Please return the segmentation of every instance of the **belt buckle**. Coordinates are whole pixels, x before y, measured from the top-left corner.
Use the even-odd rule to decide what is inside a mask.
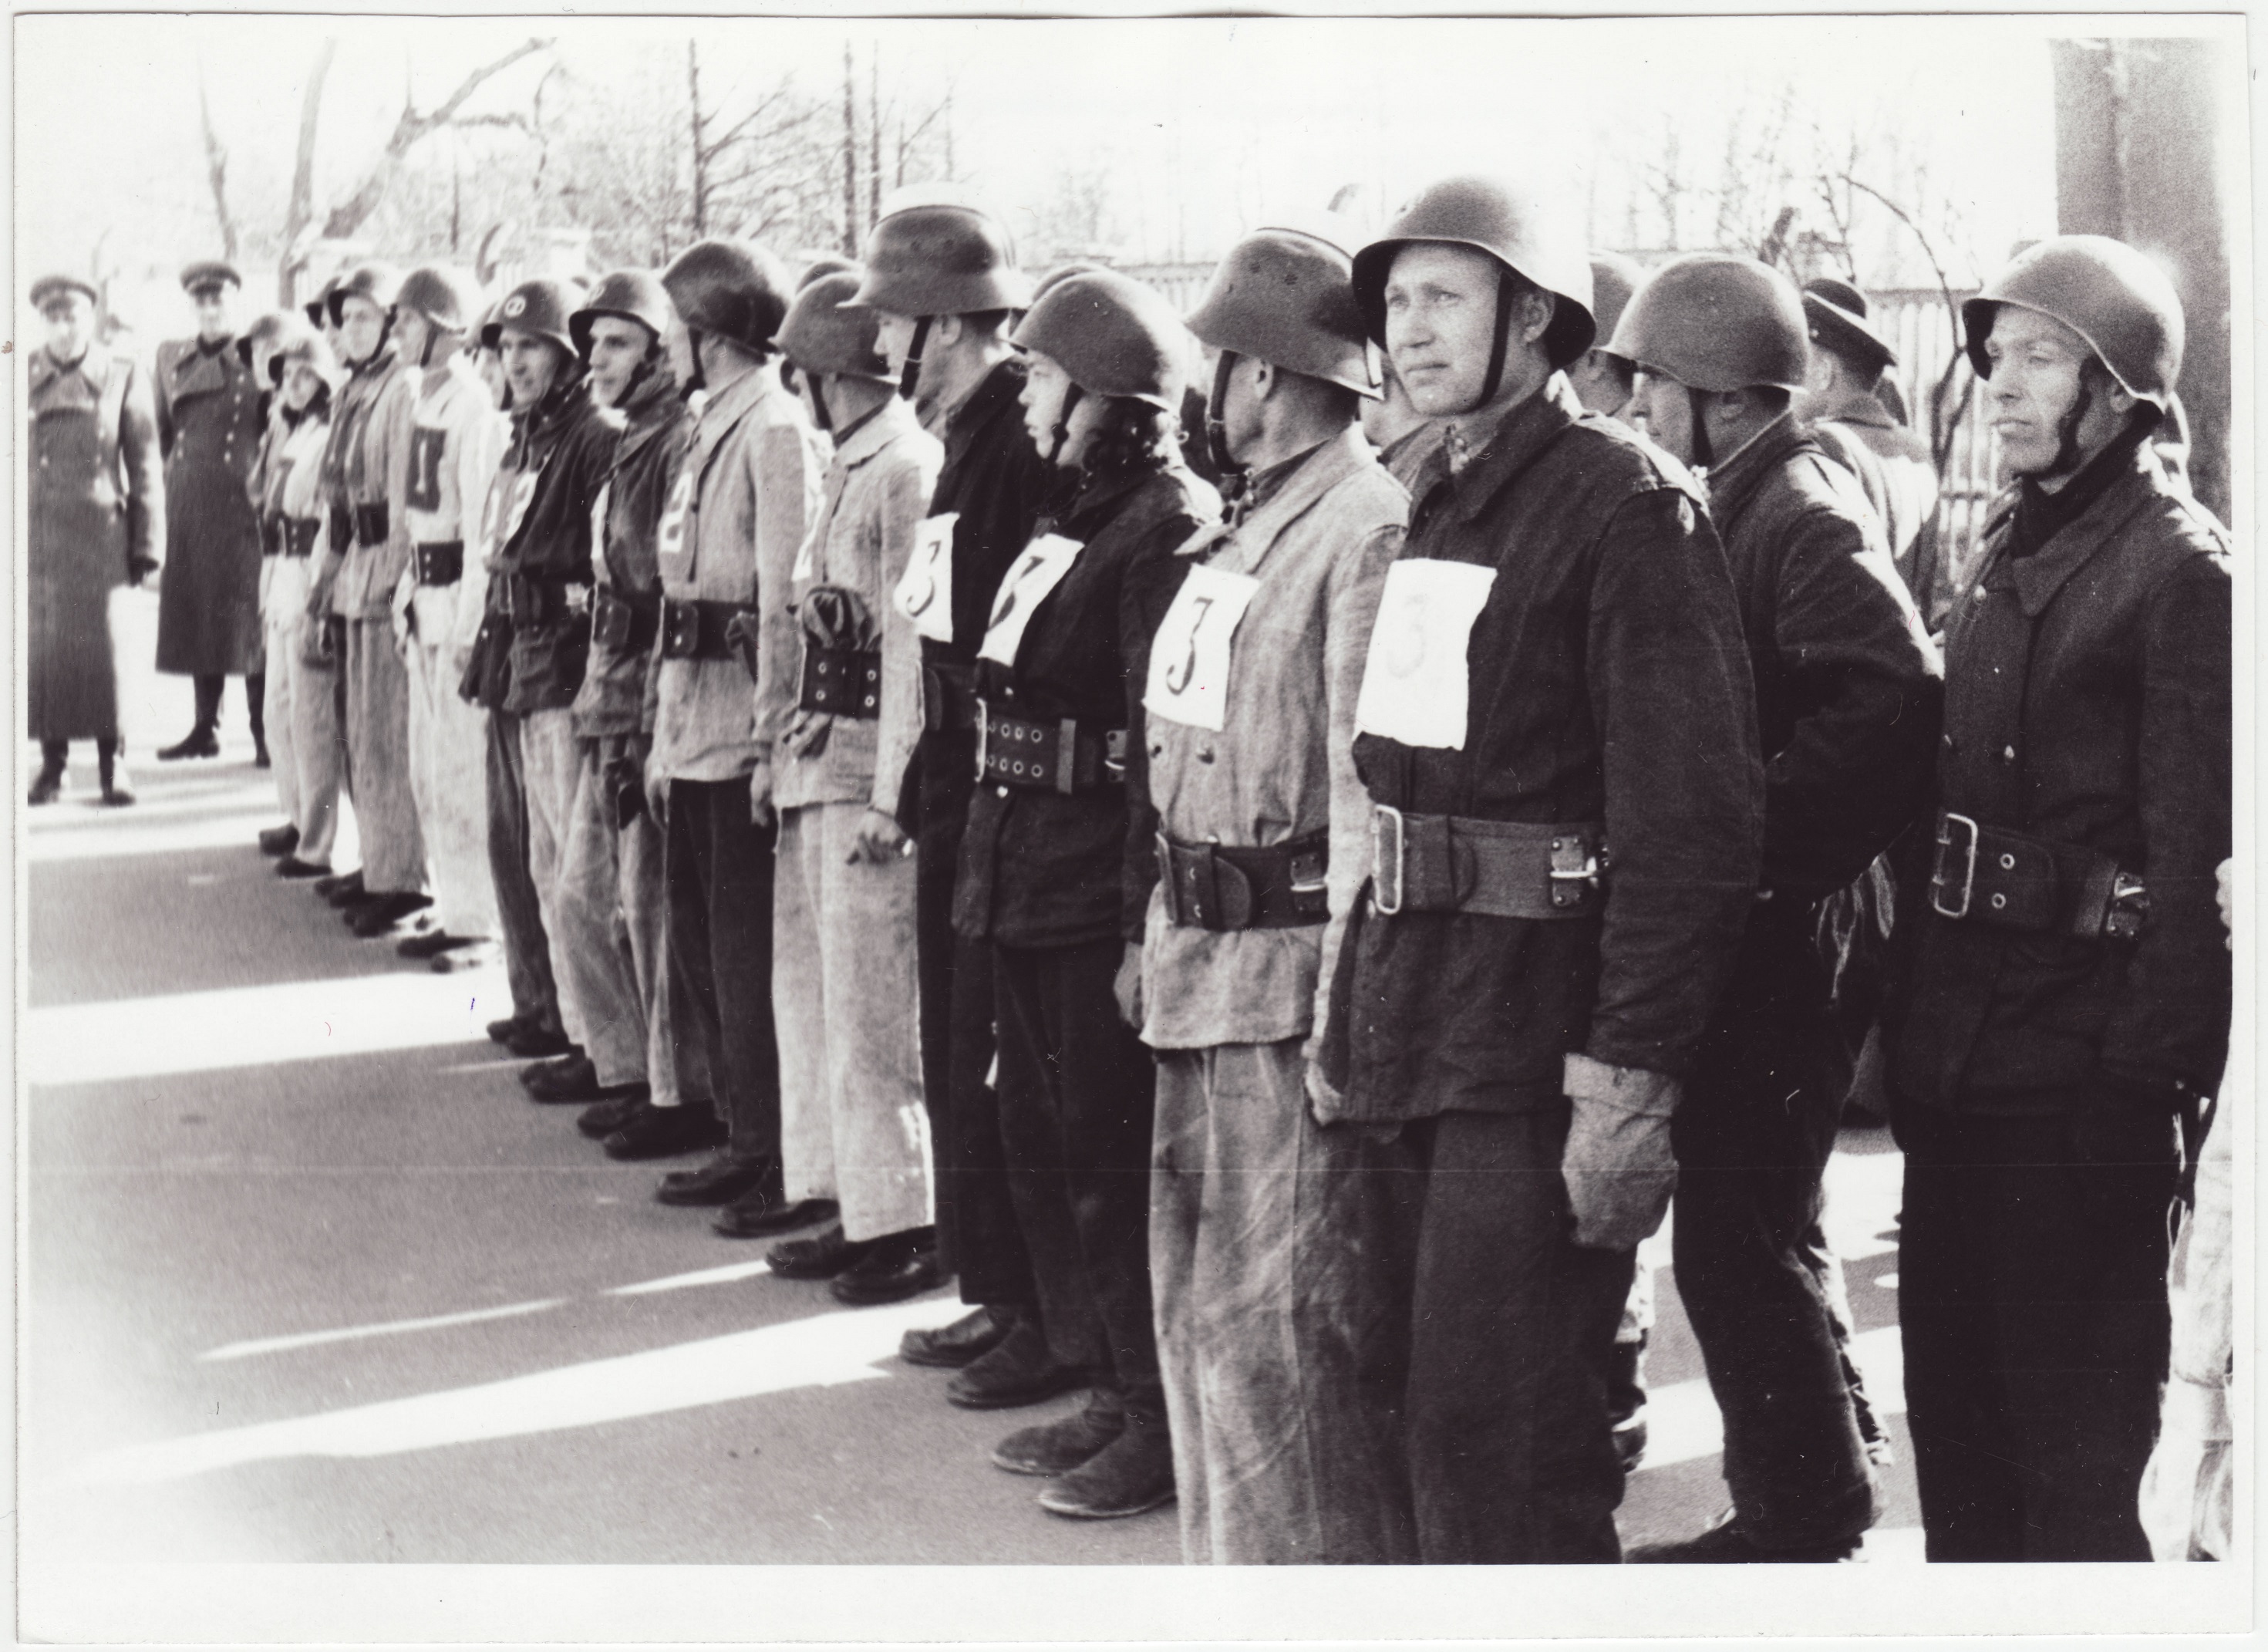
[[[976,734],[976,778],[981,784],[986,777],[988,763],[991,719],[988,703],[983,697],[977,697],[975,701]]]
[[[1396,916],[1403,911],[1403,882],[1406,841],[1403,815],[1398,808],[1373,801],[1372,824],[1373,870],[1372,902],[1381,915]],[[1393,897],[1391,904],[1382,896],[1382,883],[1378,873],[1389,864],[1392,867]],[[1386,852],[1384,828],[1391,826],[1392,847],[1390,855]]]
[[[587,583],[563,582],[563,594],[566,614],[571,616],[586,614],[591,611],[593,586]]]
[[[1968,916],[1972,903],[1977,858],[1980,832],[1975,819],[1952,811],[1941,811],[1935,839],[1937,850],[1931,883],[1931,908],[1949,919],[1962,919]],[[1957,826],[1966,830],[1969,837],[1963,850],[1964,859],[1958,908],[1948,907],[1943,897],[1948,881],[1945,875],[1946,852],[1955,845],[1951,829]]]
[[[2106,938],[2123,941],[2137,940],[2148,916],[2149,905],[2146,886],[2141,879],[2122,870],[2114,876],[2110,898],[2106,906],[2102,933]]]
[[[1560,832],[1553,835],[1548,874],[1550,903],[1556,910],[1579,905],[1584,898],[1583,886],[1594,893],[1600,887],[1604,868],[1603,855],[1580,832]]]

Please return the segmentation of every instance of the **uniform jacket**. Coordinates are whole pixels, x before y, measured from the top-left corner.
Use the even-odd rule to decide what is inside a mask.
[[[1389,918],[1359,904],[1339,962],[1324,1064],[1344,1096],[1332,1116],[1381,1120],[1429,1117],[1448,1110],[1519,1110],[1557,1104],[1565,1052],[1580,1051],[1609,1064],[1683,1076],[1751,903],[1760,861],[1763,791],[1749,670],[1725,555],[1685,476],[1626,427],[1584,410],[1558,377],[1511,412],[1460,471],[1452,474],[1446,448],[1422,476],[1402,557],[1482,564],[1498,572],[1468,640],[1468,726],[1462,749],[1418,748],[1366,733],[1356,741],[1356,762],[1373,799],[1405,810],[1543,824],[1602,824],[1612,862],[1602,913],[1538,922],[1462,912],[1408,912]]]
[[[513,439],[499,467],[493,531],[498,544],[487,601],[490,612],[508,611],[511,582],[516,579],[586,586],[592,580],[593,513],[623,427],[620,414],[596,406],[580,373],[555,388],[531,409],[513,413]],[[591,646],[588,613],[564,614],[535,625],[515,620],[511,626],[511,684],[504,709],[518,714],[570,708],[582,685]]]
[[[1782,899],[1808,904],[1854,881],[1926,806],[1941,714],[1942,669],[1906,591],[1891,565],[1878,523],[1852,480],[1789,416],[1782,416],[1709,476],[1710,513],[1723,545],[1747,637],[1766,786],[1763,886]]]
[[[1270,1043],[1321,1033],[1329,1004],[1317,997],[1367,868],[1368,802],[1351,759],[1355,704],[1385,571],[1400,548],[1409,499],[1353,425],[1305,456],[1278,490],[1217,541],[1200,540],[1184,552],[1207,566],[1260,581],[1233,634],[1219,732],[1152,713],[1147,719],[1149,794],[1165,834],[1181,843],[1267,846],[1329,831],[1329,919],[1326,925],[1220,933],[1171,923],[1160,894],[1153,894],[1145,941],[1145,1041],[1160,1049]]]
[[[918,633],[891,601],[936,485],[944,449],[922,429],[910,405],[894,396],[841,442],[827,471],[822,502],[793,570],[793,595],[798,609],[815,586],[830,585],[858,594],[879,632],[882,659],[879,715],[868,719],[796,712],[807,638],[799,626],[798,645],[766,686],[784,697],[778,726],[790,728],[809,718],[828,722],[824,741],[801,756],[784,748],[776,761],[775,802],[782,808],[828,802],[858,802],[895,815],[902,780],[920,731]]]
[[[166,575],[160,590],[158,667],[169,673],[229,675],[257,668],[262,649],[256,603],[261,547],[257,520],[246,490],[264,431],[265,411],[261,389],[231,339],[210,349],[197,340],[171,341],[158,346],[153,379],[155,420],[166,471]]]
[[[1379,450],[1379,461],[1407,490],[1412,488],[1443,441],[1444,423],[1434,419],[1415,426]]]
[[[129,360],[92,344],[77,364],[58,365],[43,347],[30,351],[24,365],[29,396],[29,476],[25,600],[27,621],[29,730],[35,739],[114,738],[118,732],[115,671],[108,624],[109,593],[143,570],[156,568],[165,510],[155,419],[146,382]]]
[[[2230,960],[2217,913],[2214,872],[2231,845],[2231,608],[2225,530],[2168,478],[2146,443],[2095,500],[2027,557],[2010,555],[2014,512],[2005,504],[1989,524],[1978,580],[1955,605],[1947,640],[1947,719],[1937,771],[1940,806],[1985,823],[2108,854],[2146,882],[2150,911],[2137,942],[2093,941],[1943,919],[1920,901],[1911,977],[1893,997],[1889,1051],[1896,1093],[1924,1104],[2051,1108],[2052,1096],[2111,1079],[2166,1093],[2215,1090],[2224,1065],[2230,1013]]]
[[[330,419],[310,413],[294,424],[277,399],[261,465],[262,522],[273,520],[280,531],[283,520],[313,520],[318,523],[309,557],[302,560],[273,554],[262,557],[261,612],[272,628],[299,616],[306,605],[311,577],[327,553],[328,517],[320,474],[321,461],[330,434]]]
[[[730,602],[756,608],[760,613],[760,660],[795,655],[796,644],[788,594],[794,559],[819,503],[828,449],[768,362],[754,367],[707,400],[694,420],[688,447],[659,535],[658,562],[666,598]],[[758,730],[755,691],[739,660],[661,660],[655,678],[654,743],[647,772],[660,778],[718,782],[737,778],[770,763],[773,729]]]
[[[479,568],[481,519],[510,432],[510,423],[465,355],[453,352],[445,365],[423,369],[414,375],[413,421],[405,482],[405,527],[411,544],[460,543],[467,575],[452,586],[417,586],[414,566],[406,566],[402,575],[416,636],[429,645],[468,642],[482,603],[484,585]]]
[[[371,360],[353,368],[334,409],[334,437],[327,454],[333,505],[345,508],[383,504],[387,511],[387,535],[381,544],[364,546],[357,541],[346,549],[334,590],[334,611],[362,620],[388,619],[409,558],[411,539],[407,505],[416,395],[414,372],[401,365],[397,347],[391,340]]]
[[[1855,396],[1815,414],[1810,422],[1813,433],[1828,453],[1853,473],[1883,527],[1894,564],[1932,629],[1945,607],[1933,528],[1940,487],[1928,444],[1919,434],[1896,423],[1873,395]]]
[[[662,365],[640,382],[622,409],[626,423],[602,495],[602,551],[593,561],[593,580],[658,607],[661,586],[658,564],[658,535],[692,421],[674,374]],[[629,649],[594,638],[587,671],[573,705],[576,733],[591,737],[652,732],[647,682],[657,663],[652,646]]]
[[[1083,545],[1062,579],[1030,614],[1012,669],[980,659],[977,690],[995,710],[1041,722],[1072,718],[1086,731],[1125,730],[1125,782],[1069,796],[979,783],[972,795],[954,900],[954,926],[961,936],[1016,947],[1071,947],[1110,939],[1141,940],[1156,868],[1154,816],[1146,798],[1143,711],[1149,642],[1187,569],[1173,554],[1220,513],[1217,493],[1178,462],[1173,460],[1086,478],[1059,520],[1042,518],[1034,533],[1059,535]]]

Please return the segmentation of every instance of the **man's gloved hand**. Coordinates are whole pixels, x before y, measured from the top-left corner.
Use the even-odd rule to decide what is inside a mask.
[[[1143,975],[1143,944],[1137,940],[1128,942],[1114,983],[1114,992],[1123,1019],[1129,1027],[1138,1030],[1144,1024]]]
[[[871,806],[863,812],[849,859],[852,864],[862,860],[877,865],[887,865],[911,855],[913,844],[892,815]]]
[[[760,762],[749,776],[750,818],[759,827],[771,826],[777,819],[777,813],[773,801],[773,778],[770,763]]]
[[[1651,1070],[1613,1066],[1577,1052],[1565,1056],[1564,1084],[1573,1108],[1561,1168],[1580,1247],[1629,1250],[1658,1230],[1675,1187],[1676,1166],[1671,1145],[1669,1123],[1681,1093],[1677,1081]]]
[[[1325,1075],[1320,1060],[1311,1054],[1305,1062],[1304,1088],[1311,1115],[1318,1123],[1323,1123],[1327,1113],[1335,1114],[1343,1103],[1343,1096]]]

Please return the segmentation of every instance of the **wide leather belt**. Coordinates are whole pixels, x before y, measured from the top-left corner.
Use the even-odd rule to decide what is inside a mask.
[[[262,555],[267,557],[282,554],[284,543],[283,517],[276,514],[263,514],[260,523]]]
[[[355,504],[351,508],[354,535],[357,544],[365,547],[381,546],[387,541],[390,532],[390,515],[387,501]]]
[[[661,617],[661,651],[664,658],[725,660],[741,657],[727,631],[734,618],[745,614],[754,617],[755,609],[740,605],[724,601],[665,600]]]
[[[592,597],[593,642],[617,653],[640,653],[651,649],[660,629],[662,604],[659,596],[641,596],[624,593],[610,586],[595,586]]]
[[[1328,920],[1328,832],[1316,832],[1300,839],[1266,847],[1182,844],[1160,832],[1158,837],[1161,892],[1167,914],[1176,926],[1218,932],[1315,926]]]
[[[922,704],[924,732],[975,732],[978,723],[978,702],[975,689],[975,668],[962,662],[924,662],[922,667]]]
[[[992,711],[981,697],[978,701],[977,779],[1070,796],[1123,782],[1126,730],[1092,731],[1069,718],[1041,723]]]
[[[418,543],[413,547],[413,562],[416,583],[421,586],[449,586],[458,584],[462,578],[464,548],[461,541]]]
[[[1968,815],[1941,810],[1937,819],[1935,861],[1931,881],[1931,905],[1942,917],[2037,933],[2058,932],[2080,939],[2135,940],[2148,919],[2148,896],[2141,878],[2124,871],[2110,855],[1982,824]]]
[[[804,645],[803,667],[798,709],[854,719],[872,719],[879,716],[881,660],[880,651],[820,648],[806,638]]]
[[[284,517],[278,522],[279,542],[276,554],[289,557],[304,559],[311,557],[317,539],[324,525],[320,518]]]
[[[593,586],[587,582],[573,581],[552,576],[512,573],[505,580],[506,609],[516,626],[534,631],[590,614]]]
[[[1380,912],[1456,911],[1533,920],[1563,920],[1591,916],[1602,905],[1608,859],[1602,828],[1591,824],[1540,824],[1409,813],[1381,804],[1373,804],[1373,902]]]
[[[345,506],[332,505],[328,513],[329,549],[334,554],[343,555],[354,542],[354,513]]]

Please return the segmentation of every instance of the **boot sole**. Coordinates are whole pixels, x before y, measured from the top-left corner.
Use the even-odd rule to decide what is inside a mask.
[[[1074,1374],[1063,1382],[1026,1390],[967,1397],[949,1390],[946,1395],[947,1402],[959,1409],[983,1412],[1025,1408],[1075,1390],[1087,1383],[1086,1374]]]
[[[1049,1501],[1049,1494],[1044,1493],[1036,1500],[1042,1509],[1062,1518],[1100,1521],[1127,1518],[1146,1513],[1176,1501],[1176,1490],[1169,1488],[1162,1493],[1137,1504],[1122,1508],[1099,1508],[1078,1506],[1060,1506]]]
[[[1020,1460],[1005,1457],[996,1451],[990,1457],[992,1465],[1009,1473],[1032,1478],[1057,1479],[1085,1466],[1093,1457],[1051,1466],[1042,1465],[1029,1459]],[[1094,1454],[1098,1456],[1111,1442],[1107,1442]]]

